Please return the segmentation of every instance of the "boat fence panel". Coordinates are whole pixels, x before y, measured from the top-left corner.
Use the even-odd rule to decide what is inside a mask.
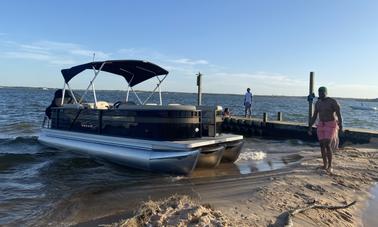
[[[72,131],[124,137],[133,138],[161,140],[178,140],[194,138],[198,138],[202,136],[201,132],[200,111],[172,110],[153,110],[149,111],[143,110],[123,110],[115,109],[107,110],[85,109],[69,109],[57,108],[52,115],[52,128],[56,129]]]

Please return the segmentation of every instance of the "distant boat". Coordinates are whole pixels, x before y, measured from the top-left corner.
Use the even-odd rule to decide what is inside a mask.
[[[358,106],[358,105],[349,106],[353,109],[360,110],[370,110],[374,111],[378,110],[378,109],[377,107],[367,106],[365,106],[362,102],[361,105]]]
[[[48,90],[48,88],[44,87],[43,86],[42,90]]]

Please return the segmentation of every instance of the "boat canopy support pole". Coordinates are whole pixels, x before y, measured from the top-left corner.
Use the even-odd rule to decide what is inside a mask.
[[[126,97],[126,102],[128,102],[129,97],[130,85],[128,84],[127,92]]]
[[[129,83],[128,85],[126,97],[126,102],[128,102],[129,98],[130,88],[131,90],[135,95],[140,104],[142,105],[143,103],[137,94],[130,85]]]
[[[157,76],[156,76],[159,82],[155,88],[151,93],[150,96],[146,98],[146,100],[142,103],[144,104],[151,98],[156,91],[158,89],[159,89],[160,101],[160,105],[162,105],[161,91],[160,86],[167,76],[169,74],[167,74],[162,78],[164,79],[161,79]]]
[[[65,93],[66,88],[65,90],[66,87],[66,83],[64,82],[63,90],[62,91],[62,96],[61,105],[62,107],[64,103]]]
[[[127,103],[129,98],[130,86],[131,88],[130,84],[132,81],[134,77],[134,73],[129,83],[127,80],[128,85],[126,97],[126,101]]]
[[[132,75],[132,77],[130,81],[127,81],[128,85],[127,93],[126,97],[126,101],[128,101],[129,95],[130,88],[132,91],[135,95],[141,105],[143,104],[141,100],[137,94],[133,89],[131,85],[130,85],[134,77],[134,74],[130,72],[127,70],[121,68],[120,70],[128,73]]]
[[[143,105],[143,103],[137,94],[131,86],[130,88],[133,92],[137,98],[140,104]]]
[[[68,88],[69,88],[70,93],[73,98],[74,98],[74,99],[76,105],[78,103],[76,98],[69,84],[70,83],[66,83]]]
[[[92,87],[94,99],[94,106],[96,110],[97,108],[97,100],[95,88],[94,83],[92,83]]]
[[[96,72],[96,70],[93,66],[94,74],[95,74],[93,78],[90,82],[87,88],[84,93],[79,102],[80,103],[82,102],[84,98],[91,86],[92,86],[93,90],[94,88],[93,84],[94,82],[94,81],[98,75],[101,71],[103,67],[107,62],[103,62],[99,69]],[[95,102],[97,99],[98,98],[95,98]],[[95,97],[95,93],[94,91],[94,95]]]
[[[162,104],[162,97],[161,90],[161,86],[159,86],[159,100],[161,106]]]

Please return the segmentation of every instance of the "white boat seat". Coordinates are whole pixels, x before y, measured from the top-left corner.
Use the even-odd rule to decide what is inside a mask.
[[[109,109],[110,106],[108,102],[104,101],[100,101],[96,102],[96,108],[99,109]]]
[[[110,105],[108,102],[104,101],[100,101],[96,102],[96,106],[95,103],[85,103],[85,107],[89,109],[100,109],[104,110],[109,109]]]

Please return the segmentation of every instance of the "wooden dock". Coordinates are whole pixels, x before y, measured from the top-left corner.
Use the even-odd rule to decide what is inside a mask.
[[[312,136],[308,136],[308,125],[305,123],[290,122],[277,120],[267,120],[266,116],[261,119],[255,118],[247,118],[239,116],[235,116],[224,119],[222,126],[223,131],[232,133],[241,134],[247,136],[258,136],[266,138],[283,139],[297,139],[307,141],[317,141],[316,130],[315,126],[312,129]],[[341,144],[346,142],[357,143],[368,143],[374,139],[378,140],[378,131],[365,129],[348,128],[344,128],[344,132],[339,135]]]

